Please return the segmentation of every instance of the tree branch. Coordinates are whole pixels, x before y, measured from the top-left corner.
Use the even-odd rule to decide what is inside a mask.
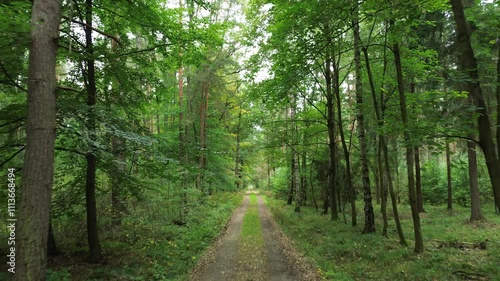
[[[20,153],[25,149],[25,146],[23,146],[23,147],[19,149],[19,150],[6,160],[0,164],[0,167],[4,167],[2,166],[7,163]]]
[[[70,18],[66,16],[63,16],[61,17],[73,23],[75,23],[91,29],[96,32],[102,35],[111,39],[112,39],[119,44],[120,44],[120,41],[118,37],[112,35],[98,29],[88,24],[81,21],[75,20]]]

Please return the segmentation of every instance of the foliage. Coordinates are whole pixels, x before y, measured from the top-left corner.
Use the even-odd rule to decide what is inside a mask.
[[[147,192],[144,199],[133,204],[136,206],[130,212],[120,228],[113,228],[110,224],[110,213],[105,212],[101,217],[100,224],[100,230],[108,229],[103,234],[103,244],[109,257],[107,264],[98,266],[81,266],[83,261],[81,255],[85,248],[84,243],[77,242],[79,234],[72,231],[84,227],[79,219],[63,218],[54,221],[56,237],[60,237],[61,246],[66,252],[60,257],[56,257],[53,261],[53,271],[48,278],[68,278],[68,280],[183,280],[188,272],[192,269],[206,248],[212,244],[226,224],[233,211],[241,202],[241,193],[225,193],[221,192],[204,199],[205,204],[195,204],[189,207],[191,211],[188,216],[184,225],[177,225],[171,220],[177,216],[172,211],[171,206],[178,204],[170,199],[157,200],[168,194],[164,191],[159,193],[155,192]]]

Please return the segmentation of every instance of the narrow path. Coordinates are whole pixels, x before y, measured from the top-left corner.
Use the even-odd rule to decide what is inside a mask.
[[[294,248],[291,242],[280,230],[273,219],[268,209],[259,194],[256,206],[250,203],[250,196],[248,192],[241,205],[234,213],[225,232],[201,260],[193,272],[189,280],[194,281],[299,281],[311,281],[322,280],[317,272]],[[247,211],[252,213],[252,208],[256,208],[260,219],[261,232],[262,239],[250,236],[242,237],[241,233]],[[256,242],[256,240],[264,242]]]

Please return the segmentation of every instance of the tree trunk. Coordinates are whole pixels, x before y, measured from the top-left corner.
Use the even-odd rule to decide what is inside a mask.
[[[306,204],[307,200],[307,191],[308,187],[307,174],[307,154],[304,150],[304,154],[301,158],[300,173],[301,193],[302,204]],[[305,132],[303,135],[303,140],[307,139],[306,138]]]
[[[476,153],[476,143],[472,141],[467,141],[468,155],[468,165],[470,189],[471,207],[471,215],[470,220],[471,222],[485,220],[484,216],[481,209],[480,196],[478,179],[478,175]],[[473,138],[473,135],[469,135],[469,138]]]
[[[91,149],[86,156],[86,198],[87,220],[87,229],[89,249],[89,261],[92,263],[97,263],[102,259],[100,242],[98,238],[97,221],[96,196],[95,197],[97,160],[94,150],[95,149],[94,145],[90,144]],[[91,140],[96,140],[96,135],[95,113],[96,97],[95,63],[94,57],[92,31],[91,27],[92,25],[92,10],[93,0],[86,0],[86,25],[85,29],[87,60],[87,105],[89,108],[87,125],[86,124]]]
[[[49,229],[51,198],[54,170],[54,154],[56,122],[56,98],[55,94],[56,84],[56,56],[59,34],[59,27],[61,16],[61,1],[49,0],[35,0],[32,7],[31,26],[31,43],[29,57],[28,82],[28,107],[26,129],[26,143],[23,170],[23,177],[19,207],[18,227],[17,231],[16,244],[10,246],[16,248],[16,265],[12,279],[16,281],[41,281],[46,279],[47,250],[47,236]]]
[[[361,72],[360,39],[358,17],[358,9],[357,2],[353,17],[354,37],[354,57],[355,65],[356,87],[357,118],[358,124],[358,128],[357,128],[360,147],[361,174],[364,193],[364,205],[365,221],[364,228],[362,233],[371,233],[375,232],[375,221],[372,201],[367,154],[367,143],[365,135],[363,108],[362,73]]]
[[[338,212],[336,196],[336,155],[335,132],[334,107],[333,95],[332,90],[332,83],[330,67],[332,62],[331,58],[328,58],[326,62],[325,76],[326,80],[327,96],[327,117],[328,135],[329,157],[328,181],[329,189],[329,196],[328,200],[330,204],[331,212],[331,220],[339,220]]]
[[[125,173],[126,163],[126,157],[124,151],[124,145],[123,140],[116,136],[112,136],[112,148],[113,154],[117,161],[117,175],[111,175],[111,197],[113,220],[113,225],[121,225],[121,219],[125,211],[125,205],[123,199],[123,192],[121,176]]]
[[[385,169],[385,173],[387,177],[387,182],[389,187],[389,191],[391,198],[391,202],[393,210],[393,214],[400,242],[400,244],[405,246],[407,245],[401,225],[398,211],[396,194],[394,190],[390,168],[388,152],[388,147],[384,137],[380,140],[382,140],[382,146],[384,155]]]
[[[400,107],[404,129],[404,137],[406,149],[406,157],[408,177],[408,192],[411,209],[415,239],[415,243],[414,252],[421,253],[424,251],[423,240],[421,229],[420,219],[417,207],[415,187],[414,166],[414,162],[413,147],[411,143],[411,136],[408,130],[409,123],[408,118],[405,94],[404,87],[403,74],[400,55],[399,44],[394,41],[393,48],[397,77],[397,82],[398,86]]]
[[[381,207],[381,211],[383,218],[383,225],[382,236],[388,238],[388,228],[387,205],[387,177],[384,173],[382,157],[383,151],[383,136],[379,134],[377,154],[377,164],[379,172],[380,181],[379,185],[380,187]]]
[[[204,171],[206,167],[206,148],[207,150],[206,141],[206,122],[208,107],[209,83],[208,81],[203,81],[201,89],[201,96],[199,113],[200,119],[200,126],[199,139],[200,147],[199,162],[198,167],[200,171],[199,172],[197,181],[197,185],[200,190],[204,191],[204,185],[203,181],[204,175]]]
[[[414,149],[415,165],[416,189],[417,205],[417,207],[418,213],[425,212],[423,205],[423,198],[422,191],[421,176],[420,157],[420,153],[419,148],[417,145]]]
[[[242,176],[241,154],[240,147],[240,143],[241,125],[242,111],[241,106],[238,115],[238,119],[236,135],[236,139],[235,160],[235,167],[234,171],[236,180],[236,188],[239,189],[241,188],[242,180],[243,174]]]
[[[451,165],[451,160],[449,144],[448,140],[446,140],[446,149],[445,151],[446,155],[446,159],[447,179],[447,207],[448,211],[453,209],[452,192],[452,184]]]
[[[351,168],[350,153],[347,146],[343,126],[343,121],[341,109],[340,87],[335,86],[335,90],[337,110],[337,115],[339,127],[338,128],[345,159],[346,169],[347,192],[349,201],[351,206],[351,222],[352,226],[357,226],[357,216],[355,200],[355,194],[352,177]]]
[[[296,93],[291,98],[290,113],[290,117],[292,121],[292,142],[291,146],[292,150],[292,183],[295,188],[295,206],[294,211],[299,213],[302,203],[302,191],[300,182],[300,178],[299,167],[300,163],[299,156],[297,150],[297,124],[296,120],[297,100]]]
[[[52,220],[49,220],[49,230],[48,235],[47,254],[50,256],[56,256],[60,254],[60,252],[57,246],[54,235],[52,225]]]
[[[466,88],[476,108],[478,114],[477,121],[479,133],[479,144],[484,154],[493,191],[495,202],[495,206],[500,209],[500,161],[498,158],[497,152],[493,138],[490,119],[486,104],[479,81],[478,66],[471,43],[471,33],[465,17],[463,4],[461,0],[450,0],[456,26],[458,48],[460,49],[460,65],[462,70],[466,72],[470,79],[466,83]]]
[[[111,138],[112,151],[113,155],[117,161],[117,173],[113,173],[110,175],[111,187],[111,194],[112,224],[116,226],[121,225],[121,219],[125,210],[125,205],[123,200],[122,183],[121,177],[125,173],[126,165],[125,147],[124,142],[121,138],[113,134]],[[115,53],[118,53],[118,42],[112,39],[111,44],[112,48]],[[115,94],[121,91],[120,86],[117,86],[114,92]],[[118,95],[112,98],[113,102],[117,102]],[[117,67],[117,65],[113,63],[117,61],[112,61],[112,67]],[[119,85],[119,81],[115,80],[113,84]]]

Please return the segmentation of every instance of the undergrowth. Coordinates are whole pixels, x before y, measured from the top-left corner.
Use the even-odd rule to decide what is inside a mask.
[[[105,261],[98,264],[90,264],[86,262],[87,251],[86,240],[76,243],[75,234],[67,235],[56,233],[63,254],[49,260],[48,280],[56,281],[72,280],[76,281],[135,280],[153,281],[158,280],[184,280],[206,248],[213,243],[228,221],[232,213],[241,202],[242,194],[238,193],[221,192],[205,198],[203,203],[191,205],[184,224],[179,225],[169,220],[168,201],[153,207],[149,204],[136,206],[124,220],[121,227],[101,230],[101,242]]]
[[[453,212],[447,211],[445,206],[425,206],[427,212],[421,215],[422,229],[424,237],[425,253],[418,255],[413,252],[413,234],[410,207],[401,205],[400,212],[404,231],[409,247],[399,246],[393,219],[389,221],[389,239],[381,237],[382,222],[380,213],[376,214],[377,220],[377,234],[361,234],[363,219],[361,210],[359,210],[358,226],[354,227],[341,221],[329,221],[330,215],[321,215],[313,208],[303,207],[301,213],[295,213],[292,206],[287,205],[286,202],[268,197],[267,202],[276,220],[301,251],[316,264],[326,279],[331,280],[486,280],[500,280],[500,216],[495,215],[491,206],[485,206],[483,210],[489,221],[472,224],[467,221],[469,209],[457,206]],[[475,248],[473,243],[486,242],[486,249]],[[360,201],[357,206],[363,206]]]

